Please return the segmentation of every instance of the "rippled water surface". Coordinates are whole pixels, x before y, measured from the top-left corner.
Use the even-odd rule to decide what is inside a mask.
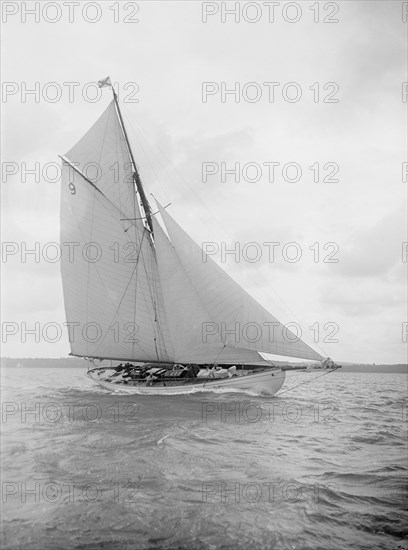
[[[2,503],[3,511],[2,548],[7,549],[202,549],[407,549],[406,481],[407,477],[406,412],[406,376],[399,374],[334,373],[273,398],[233,393],[197,393],[185,396],[133,396],[107,393],[92,383],[80,369],[19,369],[3,369]],[[316,373],[289,374],[282,391],[315,377]]]

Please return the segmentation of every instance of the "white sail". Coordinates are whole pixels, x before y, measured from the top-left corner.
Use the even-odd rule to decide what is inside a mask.
[[[140,361],[173,361],[174,357],[163,302],[154,249],[149,233],[141,220],[134,187],[127,179],[132,170],[119,168],[120,178],[118,183],[110,167],[118,159],[121,167],[131,162],[119,124],[114,105],[110,104],[106,111],[94,126],[67,155],[68,162],[63,162],[61,202],[61,242],[63,246],[62,273],[66,314],[73,355]],[[90,159],[101,163],[102,174],[98,181],[86,179],[72,167],[71,163],[81,171]]]
[[[242,364],[249,363],[266,363],[256,351],[225,345],[219,333],[209,334],[202,331],[207,324],[212,326],[212,319],[206,308],[206,304],[201,301],[192,283],[189,279],[170,241],[157,221],[153,218],[154,237],[160,278],[169,327],[177,363],[212,363],[227,364],[238,363]]]
[[[134,188],[132,164],[128,148],[118,116],[114,100],[113,99],[98,120],[80,140],[65,156],[74,166],[102,191],[104,195],[126,215],[121,217],[141,217]]]
[[[184,231],[158,202],[159,210],[175,250],[180,263],[198,298],[205,307],[209,319],[214,325],[204,325],[203,332],[208,338],[213,331],[217,330],[223,342],[234,347],[241,347],[268,353],[291,357],[320,360],[322,357],[314,350],[289,330],[256,301],[210,258],[204,254],[201,249]]]

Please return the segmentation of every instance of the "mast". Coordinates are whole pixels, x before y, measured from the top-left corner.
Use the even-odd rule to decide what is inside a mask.
[[[125,126],[119,104],[118,98],[113,86],[112,85],[112,90],[115,103],[121,125],[133,167],[133,178],[140,197],[141,205],[145,213],[148,226],[150,241],[154,252],[154,246],[153,235],[154,237],[152,214],[149,202],[148,202],[136,164],[130,144]],[[161,330],[160,321],[159,323],[156,301],[152,293],[151,296],[154,312],[154,320],[155,326],[154,343],[157,360],[160,361],[159,350],[158,352],[157,341],[160,336]]]
[[[136,164],[133,155],[121,112],[117,95],[112,85],[112,90],[119,118],[125,139],[129,153],[132,162],[133,170],[133,178],[138,192],[140,196],[141,204],[146,216],[147,223],[149,227],[150,232],[153,236],[153,231],[152,214],[149,202],[148,202]]]

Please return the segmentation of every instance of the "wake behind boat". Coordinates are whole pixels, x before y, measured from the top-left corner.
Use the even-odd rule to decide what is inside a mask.
[[[123,389],[137,393],[173,394],[193,391],[211,391],[219,388],[250,391],[273,395],[281,388],[285,377],[284,371],[275,367],[261,353],[320,361],[323,357],[291,331],[252,297],[209,257],[201,249],[157,200],[157,211],[153,212],[146,195],[130,144],[116,93],[108,78],[98,84],[112,88],[113,99],[99,119],[71,150],[62,158],[61,245],[69,246],[70,254],[62,257],[61,265],[67,323],[72,355],[102,361],[126,362],[126,365],[92,367],[87,374],[90,378],[105,388],[111,390]]]

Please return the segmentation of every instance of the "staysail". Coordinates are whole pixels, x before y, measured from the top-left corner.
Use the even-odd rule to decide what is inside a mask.
[[[151,212],[133,158],[115,95],[113,100],[99,119],[85,135],[63,158],[61,204],[61,242],[63,246],[62,274],[66,315],[72,355],[133,361],[197,363],[245,364],[264,362],[259,352],[309,359],[320,360],[321,356],[289,330],[247,293],[210,258],[203,256],[201,249],[159,204],[159,209],[167,234]]]
[[[172,244],[155,218],[153,218],[154,237],[159,273],[169,327],[177,362],[200,363],[217,363],[221,364],[246,363],[256,363],[263,362],[263,358],[254,350],[248,349],[244,346],[234,347],[223,342],[220,334],[214,330],[214,323],[206,307],[196,292],[193,284],[181,264],[176,251]]]
[[[225,344],[236,347],[242,347],[254,350],[278,355],[309,359],[319,360],[323,357],[305,343],[299,336],[291,331],[265,309],[209,257],[204,254],[202,250],[175,221],[165,209],[158,203],[159,210],[177,255],[180,265],[195,291],[198,300],[205,305],[208,320],[212,322],[204,326],[203,333],[206,337],[218,335]]]

